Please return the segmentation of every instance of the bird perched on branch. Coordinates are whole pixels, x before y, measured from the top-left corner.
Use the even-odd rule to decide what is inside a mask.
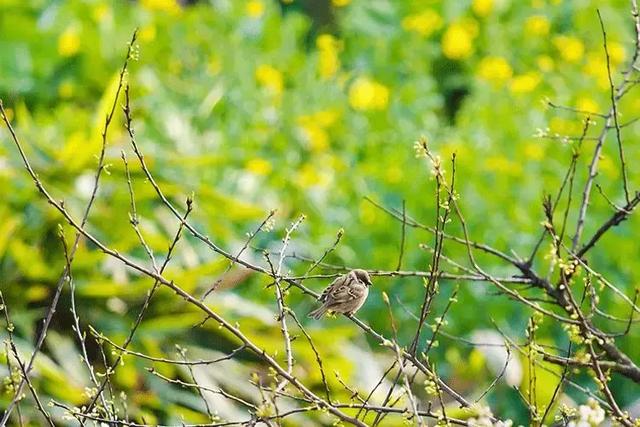
[[[323,292],[318,300],[324,304],[307,315],[315,319],[320,319],[327,311],[349,315],[353,314],[364,304],[369,292],[369,286],[372,285],[369,274],[365,270],[359,269],[355,269],[335,279]]]

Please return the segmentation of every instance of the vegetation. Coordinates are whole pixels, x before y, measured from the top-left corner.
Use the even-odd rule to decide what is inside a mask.
[[[0,288],[3,297],[2,422],[11,425],[117,425],[332,425],[521,424],[598,425],[607,417],[624,425],[637,425],[639,415],[629,410],[640,398],[638,287],[640,280],[637,204],[640,114],[638,97],[640,30],[636,1],[482,0],[448,2],[219,0],[176,3],[172,0],[29,2],[0,2],[0,95],[3,121],[0,136]],[[355,267],[369,270],[373,283],[367,302],[355,317],[337,316],[316,321],[305,317],[317,304],[315,298],[334,278]]]

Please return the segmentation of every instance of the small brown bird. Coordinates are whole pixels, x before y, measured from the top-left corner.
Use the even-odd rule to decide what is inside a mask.
[[[369,292],[369,286],[372,285],[369,274],[365,270],[359,269],[355,269],[335,279],[323,292],[318,300],[324,304],[307,315],[315,319],[320,319],[327,311],[349,315],[353,314],[364,304]]]

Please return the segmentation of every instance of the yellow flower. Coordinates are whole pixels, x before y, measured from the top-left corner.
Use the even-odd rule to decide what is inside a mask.
[[[110,14],[111,12],[110,8],[107,4],[101,3],[94,7],[92,11],[92,15],[93,19],[97,22],[101,22],[105,20]]]
[[[447,58],[455,60],[461,60],[469,57],[474,52],[473,41],[474,36],[470,32],[468,28],[460,23],[449,25],[442,39],[442,47],[443,53]]]
[[[477,37],[479,33],[479,26],[478,22],[474,19],[469,17],[461,18],[458,22],[467,32],[473,39]]]
[[[265,7],[262,1],[258,0],[252,0],[247,3],[245,7],[245,11],[248,16],[252,18],[260,18],[264,13]]]
[[[576,102],[576,107],[578,110],[585,111],[592,113],[596,113],[599,112],[599,107],[597,103],[592,99],[588,97],[580,97]]]
[[[559,117],[553,117],[549,123],[550,130],[552,134],[558,134],[562,136],[575,134],[579,132],[582,128],[582,124],[578,121],[567,120]]]
[[[81,42],[80,37],[77,30],[71,27],[69,27],[62,33],[58,39],[58,53],[64,57],[68,57],[76,55],[79,51]]]
[[[301,167],[301,168],[298,172],[298,176],[297,181],[302,187],[306,188],[315,186],[324,187],[328,184],[330,180],[329,176],[325,173],[320,173],[317,169],[315,165],[323,163],[320,162],[314,162],[313,164],[307,163]]]
[[[156,27],[152,23],[141,28],[139,33],[140,35],[140,39],[145,42],[150,42],[154,40],[156,36]]]
[[[539,57],[538,55],[536,62],[541,71],[547,72],[553,70],[554,66],[554,63],[552,58],[547,55],[540,55]]]
[[[626,54],[624,46],[619,43],[615,42],[608,42],[608,51],[610,60],[613,65],[617,65],[623,62],[625,59]]]
[[[271,163],[264,159],[260,158],[255,158],[248,161],[245,167],[247,170],[257,175],[267,175],[272,171],[272,167]]]
[[[332,126],[336,122],[339,117],[339,112],[336,110],[322,110],[312,115],[312,120],[319,124],[321,126],[326,128]]]
[[[340,67],[340,63],[338,55],[336,51],[323,50],[320,51],[318,67],[320,76],[324,79],[327,79],[332,77],[336,74]]]
[[[282,73],[280,71],[269,65],[263,65],[258,66],[255,73],[256,79],[260,85],[266,88],[274,94],[278,95],[282,93],[284,85]]]
[[[524,148],[524,154],[526,158],[533,160],[540,160],[544,158],[545,151],[543,147],[540,143],[527,143]]]
[[[341,47],[341,43],[337,38],[330,34],[320,34],[316,40],[316,47],[320,50],[337,50]]]
[[[431,9],[427,9],[422,12],[405,17],[402,21],[402,27],[407,31],[413,31],[424,37],[427,37],[442,27],[442,19],[438,13]]]
[[[493,0],[473,0],[472,7],[473,12],[480,17],[484,17],[489,15],[493,9],[494,4]]]
[[[514,77],[510,84],[510,88],[512,92],[517,93],[527,93],[533,91],[537,86],[540,82],[541,78],[538,72],[531,72],[520,75]]]
[[[548,19],[544,16],[540,15],[535,15],[526,19],[525,24],[525,33],[534,35],[539,36],[544,36],[548,34],[550,30],[550,23]]]
[[[619,167],[608,155],[603,155],[600,160],[600,165],[599,169],[609,178],[614,179],[619,176]]]
[[[58,93],[61,98],[68,98],[72,97],[75,91],[75,87],[73,83],[73,82],[66,80],[60,84],[58,88]]]
[[[307,122],[301,126],[302,131],[305,138],[309,144],[310,148],[314,151],[325,151],[329,146],[329,136],[323,127],[316,123],[311,122]]]
[[[299,117],[297,121],[301,129],[304,138],[309,144],[310,148],[314,151],[325,151],[329,145],[329,135],[327,129],[333,125],[337,120],[340,114],[335,110],[322,110],[310,115],[304,115]]]
[[[176,0],[141,0],[141,5],[145,8],[152,11],[157,11],[166,12],[174,15],[179,14],[182,10],[180,6]]]
[[[494,156],[486,159],[484,165],[487,170],[497,173],[501,174],[516,175],[520,175],[522,171],[521,165],[519,163],[511,161],[507,158],[503,156]]]
[[[332,5],[335,7],[343,7],[348,5],[351,1],[352,0],[331,0]]]
[[[593,77],[596,81],[598,85],[601,89],[609,89],[609,78],[606,63],[606,59],[599,53],[592,52],[588,54],[586,63],[583,69],[584,73]]]
[[[570,36],[557,36],[553,38],[553,43],[563,59],[568,62],[577,62],[581,60],[583,56],[584,52],[584,46],[582,42],[578,39],[574,37]]]
[[[510,79],[512,75],[512,69],[508,62],[504,58],[495,56],[489,56],[484,58],[483,58],[478,67],[478,77],[486,81],[495,85],[500,85]]]
[[[330,34],[321,34],[316,41],[316,45],[319,50],[319,61],[318,66],[320,75],[324,80],[334,76],[337,72],[339,70],[340,64],[338,53],[341,48],[341,45],[340,41]]]
[[[385,86],[377,82],[366,77],[359,77],[354,81],[349,90],[348,96],[350,105],[355,109],[364,111],[371,110],[383,110],[387,107],[389,100],[389,89]]]

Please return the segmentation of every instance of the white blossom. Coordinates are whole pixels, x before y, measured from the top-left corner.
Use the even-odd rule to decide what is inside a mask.
[[[605,416],[605,412],[596,400],[589,398],[586,405],[579,405],[577,413],[577,419],[573,420],[568,423],[568,427],[592,427],[597,426],[604,421]]]

